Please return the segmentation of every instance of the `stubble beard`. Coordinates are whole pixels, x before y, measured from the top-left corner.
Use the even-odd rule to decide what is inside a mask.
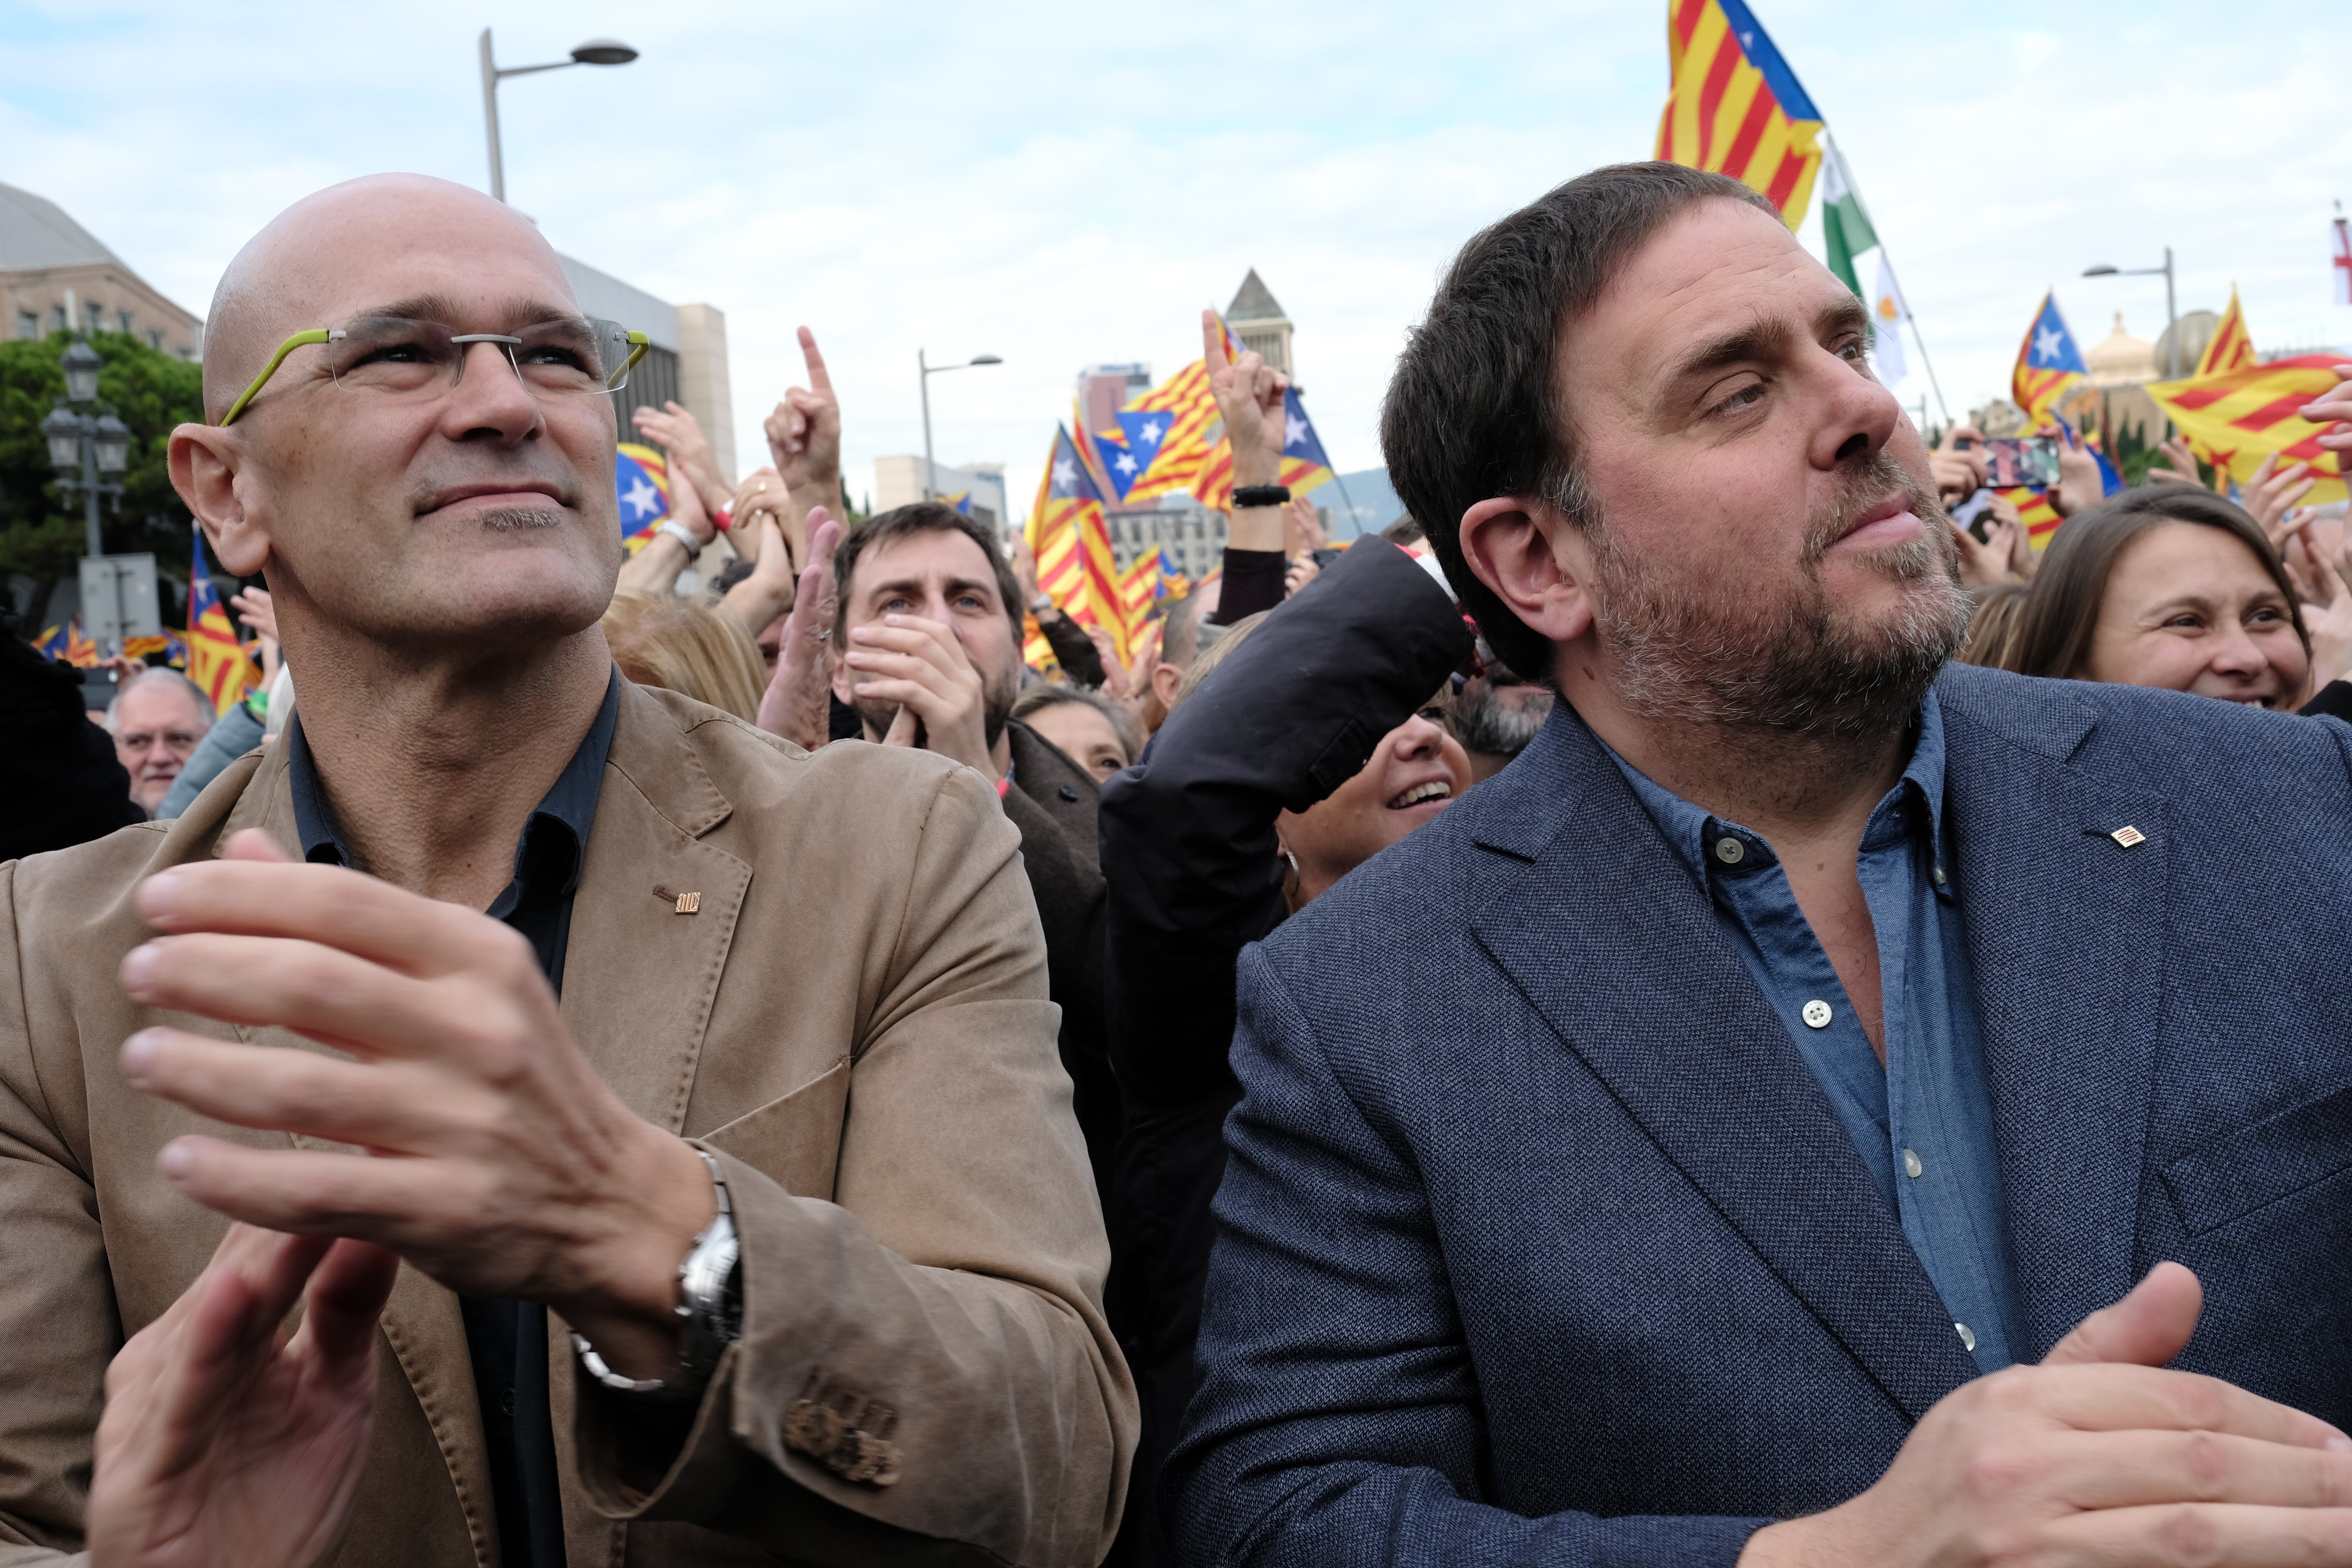
[[[1882,453],[1849,468],[1836,502],[1809,528],[1793,590],[1776,598],[1730,583],[1694,585],[1672,582],[1621,545],[1600,518],[1588,513],[1586,527],[1594,551],[1594,622],[1615,699],[1638,717],[1849,742],[1900,730],[1967,634],[1970,606],[1956,575],[1958,554],[1943,509],[1892,459]],[[1906,491],[1927,534],[1869,556],[1870,566],[1888,580],[1910,585],[1894,616],[1874,624],[1840,612],[1821,578],[1821,560],[1859,514],[1898,488]]]

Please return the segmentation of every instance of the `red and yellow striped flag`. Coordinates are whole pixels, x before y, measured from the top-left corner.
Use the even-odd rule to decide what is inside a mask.
[[[2151,384],[2145,389],[2178,426],[2196,455],[2244,486],[2265,456],[2277,453],[2282,460],[2306,463],[2320,481],[2309,499],[2315,502],[2343,500],[2347,494],[2342,455],[2321,447],[2317,438],[2328,427],[2302,419],[2300,409],[2339,384],[2333,367],[2346,361],[2333,354],[2312,354],[2174,382]]]
[[[1034,557],[1037,584],[1072,621],[1108,631],[1125,658],[1126,626],[1101,495],[1066,429],[1057,425],[1055,439],[1027,526],[1027,540]]]
[[[219,714],[226,714],[258,680],[258,671],[237,638],[235,627],[209,575],[200,533],[195,539],[189,596],[185,643],[188,652],[187,676],[205,690]]]
[[[2245,324],[2237,289],[2233,283],[2230,303],[2192,374],[2198,377],[2250,367],[2255,363],[2255,356]]]
[[[2046,549],[2063,520],[2045,489],[2034,487],[2002,488],[1995,492],[2016,508],[2027,531],[2030,548],[2037,553]]]
[[[1669,0],[1670,94],[1662,116],[1655,155],[1658,159],[1729,175],[1770,198],[1792,231],[1801,224],[1821,161],[1822,116],[1743,0]]]

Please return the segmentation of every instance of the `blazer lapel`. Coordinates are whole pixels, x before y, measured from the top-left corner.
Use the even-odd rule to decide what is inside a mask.
[[[1994,1120],[2023,1338],[2019,1358],[2037,1361],[2086,1313],[2112,1303],[2130,1289],[2149,1098],[2161,1025],[2171,843],[2169,816],[2161,801],[2103,787],[2065,763],[2098,721],[2089,708],[2065,700],[2060,682],[2026,725],[1989,725],[1983,708],[1964,695],[1945,697],[1948,751],[1947,796]],[[2129,826],[2139,836],[2128,846],[2112,836]]]
[[[1481,942],[1567,1045],[1608,1088],[1680,1171],[1913,1420],[1978,1372],[1953,1333],[1948,1313],[1811,1071],[1717,924],[1706,894],[1679,863],[1585,725],[1563,703],[1534,746],[1500,782],[1510,793],[1490,802],[1472,833],[1491,854],[1474,876],[1474,929]]]
[[[680,1134],[704,1035],[751,876],[750,863],[698,840],[732,811],[686,741],[679,721],[657,700],[624,680],[622,706],[572,914],[561,1010],[572,1037],[601,1076],[638,1115]]]

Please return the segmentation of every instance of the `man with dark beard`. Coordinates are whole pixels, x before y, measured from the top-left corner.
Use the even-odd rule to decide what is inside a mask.
[[[1864,311],[1754,192],[1716,174],[1643,163],[1585,174],[1473,239],[1401,359],[1382,417],[1391,477],[1497,654],[1565,697],[1517,764],[1295,917],[1240,963],[1230,1150],[1199,1345],[1203,1382],[1163,1488],[1188,1562],[1584,1564],[2352,1563],[2352,1056],[2343,1049],[2352,910],[2352,729],[2161,693],[1946,668],[1969,618],[1921,440],[1866,365]],[[2286,907],[2297,917],[2258,943],[2211,931],[2210,912]]]
[[[1108,1060],[1103,999],[1105,894],[1097,837],[1097,783],[1092,773],[1011,715],[1022,673],[1022,595],[1014,574],[986,529],[946,505],[926,501],[878,514],[845,536],[834,553],[839,612],[832,632],[838,655],[834,695],[857,710],[866,741],[926,749],[964,763],[995,784],[1006,816],[1021,832],[1023,858],[1045,930],[1051,997],[1062,1009],[1060,1044],[1100,1197],[1107,1206],[1121,1108]]]
[[[1540,731],[1553,706],[1555,693],[1548,687],[1529,680],[1496,658],[1481,639],[1479,670],[1464,680],[1448,712],[1448,727],[1469,758],[1473,784],[1491,778],[1528,745]]]

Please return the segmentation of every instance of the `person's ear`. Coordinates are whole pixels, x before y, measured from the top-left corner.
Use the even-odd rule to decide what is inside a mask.
[[[1458,534],[1462,553],[1472,573],[1525,625],[1555,644],[1572,642],[1591,629],[1593,617],[1589,587],[1592,555],[1585,531],[1550,504],[1525,498],[1497,497],[1476,503],[1463,515]]]
[[[190,423],[178,426],[168,439],[167,466],[173,485],[203,530],[215,563],[224,573],[246,577],[263,572],[269,555],[269,542],[266,529],[248,502],[251,477],[244,471],[245,456],[240,439],[229,430],[215,426]]]
[[[1172,707],[1175,697],[1181,685],[1185,672],[1183,667],[1171,663],[1162,662],[1155,665],[1150,681],[1151,694],[1159,702],[1163,712]]]
[[[852,671],[840,650],[836,649],[832,662],[831,687],[834,697],[846,705],[853,703],[855,686]]]

